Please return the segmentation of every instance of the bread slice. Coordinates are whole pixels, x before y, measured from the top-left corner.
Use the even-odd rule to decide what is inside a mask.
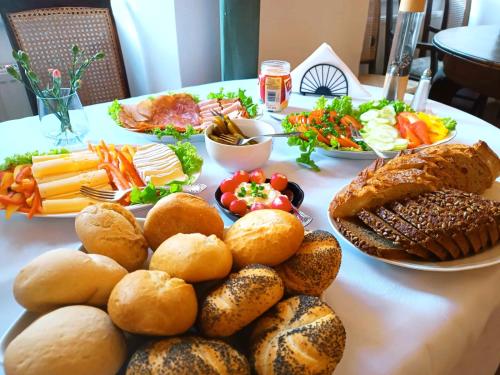
[[[458,259],[461,255],[461,251],[457,245],[445,230],[446,224],[443,220],[444,216],[441,210],[436,209],[419,204],[410,199],[405,199],[399,202],[394,202],[389,205],[390,209],[417,228],[438,242],[442,247],[446,249],[453,259]]]
[[[402,260],[414,259],[416,258],[404,250],[404,249],[393,242],[382,237],[377,234],[364,225],[359,219],[355,218],[342,219],[340,218],[335,220],[338,229],[352,244],[368,254],[384,258]]]
[[[437,242],[422,231],[405,220],[400,216],[387,208],[383,207],[379,207],[375,209],[375,213],[382,219],[394,228],[406,236],[406,237],[415,242],[432,253],[440,260],[445,260],[449,259],[448,252]]]
[[[407,237],[375,214],[366,210],[361,210],[357,216],[362,221],[375,232],[382,237],[391,241],[405,249],[409,253],[427,260],[432,260],[434,257],[432,253]]]

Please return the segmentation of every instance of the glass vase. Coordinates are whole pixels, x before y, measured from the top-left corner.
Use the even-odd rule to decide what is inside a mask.
[[[43,134],[54,141],[54,145],[60,147],[83,144],[84,136],[89,132],[88,121],[77,92],[70,94],[70,88],[60,88],[61,96],[52,98],[37,97],[38,112]]]

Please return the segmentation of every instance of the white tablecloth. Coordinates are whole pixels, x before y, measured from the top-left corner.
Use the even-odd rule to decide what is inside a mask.
[[[444,274],[403,269],[370,259],[342,240],[343,253],[342,265],[338,277],[325,294],[325,298],[343,320],[347,333],[347,346],[336,374],[416,374],[459,374],[492,375],[500,360],[500,266],[478,270]],[[12,297],[12,282],[19,269],[31,259],[49,249],[60,247],[75,248],[78,244],[72,219],[35,219],[30,221],[18,216],[7,222],[1,213],[0,221],[0,333],[4,332],[23,310]],[[300,183],[306,194],[302,209],[315,217],[311,227],[329,230],[327,207],[333,195],[370,162],[336,159],[315,155],[322,172],[316,173],[297,166],[294,161],[298,151],[287,146],[284,140],[277,139],[271,158],[264,168],[267,173],[278,171],[286,174],[290,180]],[[38,118],[32,117],[0,124],[0,158],[16,152],[50,148],[49,142],[40,135]],[[500,154],[500,131],[487,123],[472,116],[437,103],[431,103],[431,110],[442,115],[455,117],[459,124],[456,141],[471,144],[479,139],[486,140],[496,152]],[[86,107],[91,130],[89,140],[119,143],[145,143],[140,135],[130,133],[115,126],[107,114],[107,103]],[[205,161],[200,181],[209,186],[202,196],[213,203],[213,194],[218,184],[228,174],[218,168],[206,155],[204,144],[199,142],[198,148]],[[248,93],[257,95],[256,80],[247,80],[211,84],[187,89],[202,96],[223,86],[229,89],[246,88]],[[316,98],[294,95],[291,100],[291,106],[311,107]],[[279,124],[267,115],[263,116],[279,129]],[[380,95],[380,89],[368,88],[376,95]]]

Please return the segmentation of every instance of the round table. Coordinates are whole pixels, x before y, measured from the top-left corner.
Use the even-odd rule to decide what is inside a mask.
[[[340,241],[343,253],[342,263],[338,277],[323,296],[343,321],[347,334],[347,343],[343,358],[336,370],[336,374],[473,374],[493,374],[499,361],[500,338],[500,267],[453,273],[434,273],[399,268],[372,259],[356,250],[348,243]],[[23,310],[15,301],[12,294],[12,283],[19,269],[35,256],[55,247],[77,248],[79,244],[74,229],[74,221],[70,219],[48,219],[38,218],[30,220],[17,215],[7,222],[1,212],[0,217],[0,333],[4,332]],[[263,167],[267,174],[278,171],[287,175],[291,181],[299,182],[305,193],[305,199],[301,208],[314,218],[310,228],[331,230],[328,221],[327,208],[333,195],[371,161],[334,159],[317,154],[314,157],[321,169],[319,173],[297,166],[295,159],[298,155],[298,149],[287,146],[285,139],[275,139],[271,160]],[[0,158],[15,153],[50,148],[48,141],[41,136],[38,118],[30,117],[0,124]],[[496,152],[500,154],[500,131],[480,119],[438,103],[431,102],[428,109],[441,115],[454,117],[459,123],[457,136],[454,141],[471,144],[480,139],[486,140]],[[128,132],[116,126],[107,114],[108,103],[84,107],[90,124],[89,140],[95,142],[103,138],[106,142],[138,144],[146,142],[141,135]],[[201,195],[214,205],[213,196],[219,182],[229,175],[208,159],[203,142],[196,144],[205,161],[199,181],[209,186]],[[222,86],[231,91],[242,88],[257,98],[257,81],[253,80],[231,81],[183,89],[203,97]],[[292,94],[290,106],[309,108],[313,106],[317,98]],[[263,119],[279,129],[279,123],[265,113]],[[381,88],[366,87],[376,98],[381,96]],[[143,98],[130,98],[124,102],[134,102]],[[224,217],[227,226],[232,223]]]
[[[433,39],[433,44],[443,56],[443,67],[446,77],[459,86],[469,88],[486,97],[491,97],[500,99],[500,25],[486,25],[482,26],[471,26],[452,28],[441,31],[436,34]]]

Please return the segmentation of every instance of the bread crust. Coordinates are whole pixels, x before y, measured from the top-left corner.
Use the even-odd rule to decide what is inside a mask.
[[[389,161],[384,165],[382,161],[377,161],[363,171],[347,186],[338,193],[331,202],[329,209],[330,214],[333,218],[352,216],[356,214],[362,209],[369,209],[386,204],[391,201],[409,197],[414,197],[422,193],[437,190],[444,187],[457,188],[468,192],[481,193],[490,186],[500,174],[500,160],[484,141],[480,141],[472,146],[454,144],[433,146],[423,149],[416,153],[406,153]]]
[[[175,193],[161,199],[147,214],[144,226],[144,234],[149,244],[153,250],[156,250],[164,240],[178,233],[200,233],[208,236],[213,234],[221,239],[223,238],[224,224],[216,208],[209,205],[206,201],[199,197],[185,193]]]

